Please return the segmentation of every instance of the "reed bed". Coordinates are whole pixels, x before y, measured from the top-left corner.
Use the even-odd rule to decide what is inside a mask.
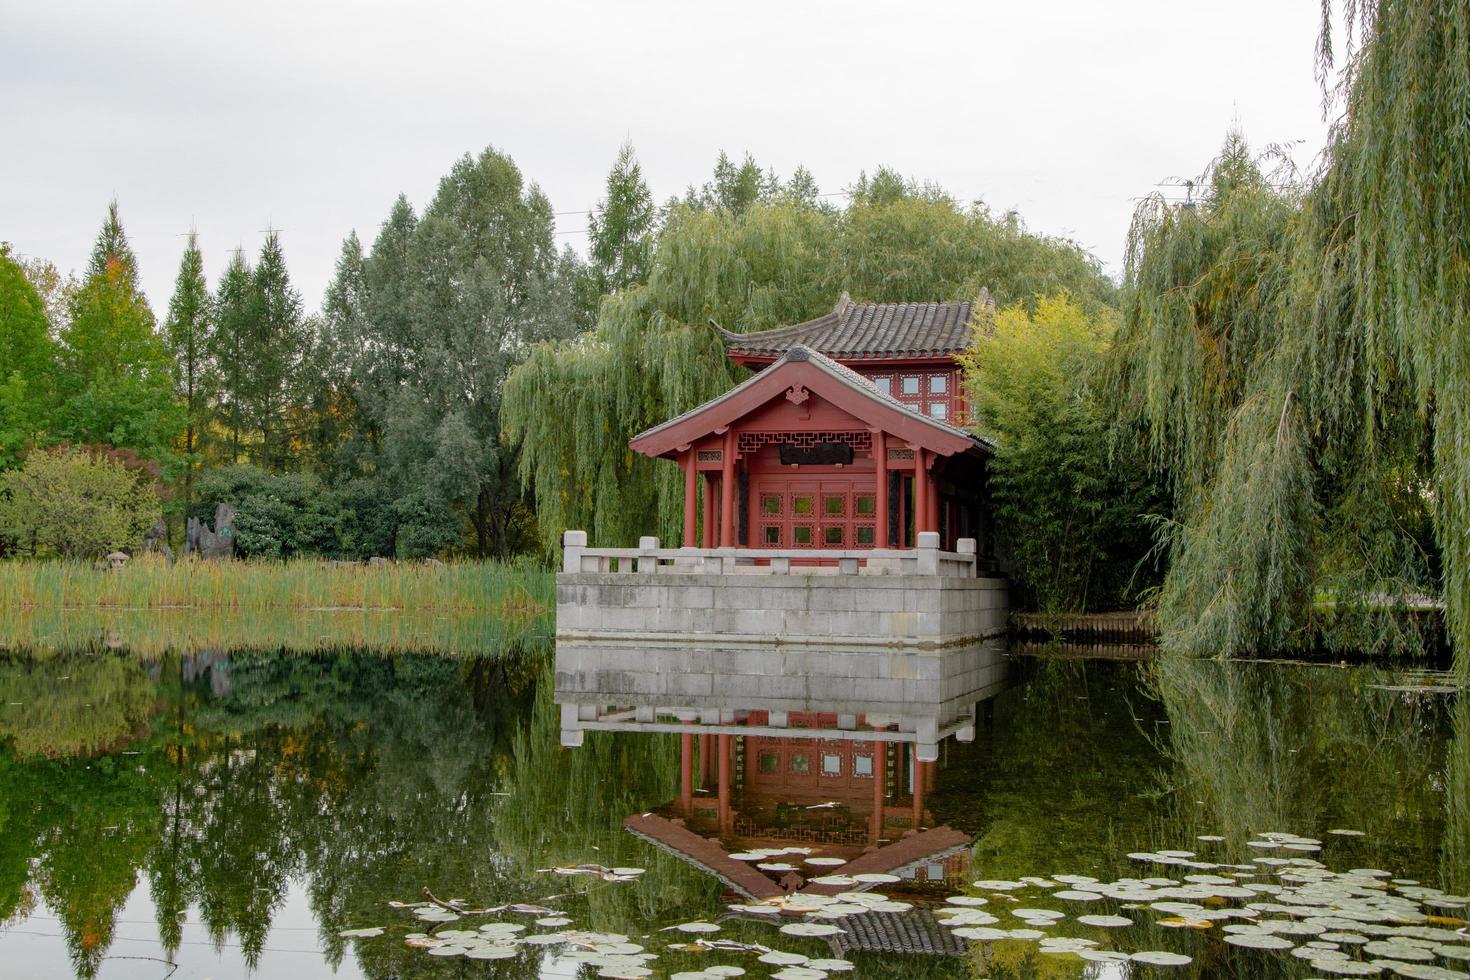
[[[145,610],[174,609],[222,609],[268,611],[395,611],[425,613],[482,614],[523,618],[542,616],[554,608],[554,580],[546,570],[528,563],[460,562],[434,565],[426,564],[347,565],[315,560],[206,562],[184,561],[173,563],[143,555],[117,570],[99,570],[84,562],[0,562],[0,610],[46,609]]]
[[[208,650],[276,649],[307,653],[353,648],[385,654],[432,653],[459,656],[538,654],[550,648],[553,621],[550,613],[533,616],[504,616],[492,613],[427,613],[390,610],[280,611],[216,607],[203,609],[166,609],[44,608],[0,609],[0,651],[17,650],[32,656],[64,651],[112,649],[152,660],[172,652]]]

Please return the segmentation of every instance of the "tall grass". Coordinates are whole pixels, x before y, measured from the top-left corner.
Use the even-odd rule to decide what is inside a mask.
[[[534,565],[475,562],[440,564],[341,565],[313,560],[278,562],[169,562],[144,556],[117,570],[103,571],[81,562],[0,562],[0,609],[164,609],[169,608],[314,611],[347,609],[535,616],[555,606],[552,576]]]
[[[104,645],[154,657],[168,650],[252,647],[316,650],[353,646],[383,650],[476,653],[549,642],[554,618],[554,576],[536,565],[468,562],[432,565],[347,566],[308,560],[284,562],[168,562],[141,556],[117,571],[104,571],[76,562],[0,562],[0,648],[67,648]]]

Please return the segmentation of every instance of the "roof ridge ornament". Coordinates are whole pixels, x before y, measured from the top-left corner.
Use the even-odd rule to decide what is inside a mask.
[[[854,304],[849,292],[843,289],[834,307],[833,314],[840,320],[844,319],[849,310]]]
[[[804,345],[798,344],[789,348],[784,358],[789,361],[805,362],[811,360],[812,350]]]

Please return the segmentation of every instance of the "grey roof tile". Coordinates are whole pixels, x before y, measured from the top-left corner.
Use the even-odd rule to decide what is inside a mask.
[[[986,290],[973,300],[928,303],[854,304],[844,292],[832,312],[802,323],[742,334],[719,328],[730,354],[760,357],[777,357],[799,344],[841,360],[874,360],[921,357],[951,357],[968,348],[971,339],[970,322],[977,308],[995,308]]]

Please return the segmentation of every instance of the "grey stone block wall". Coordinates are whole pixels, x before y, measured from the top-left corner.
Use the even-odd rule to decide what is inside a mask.
[[[700,575],[564,572],[557,576],[557,637],[590,640],[633,639],[776,644],[923,647],[975,642],[1004,632],[1008,607],[1006,579],[915,575],[898,577],[850,575]]]
[[[1006,666],[1002,640],[929,649],[754,647],[712,647],[689,643],[637,643],[558,640],[556,652],[555,694],[557,702],[606,705],[832,712],[843,714],[925,714],[943,719],[955,717],[977,701],[995,695],[1006,683]]]

